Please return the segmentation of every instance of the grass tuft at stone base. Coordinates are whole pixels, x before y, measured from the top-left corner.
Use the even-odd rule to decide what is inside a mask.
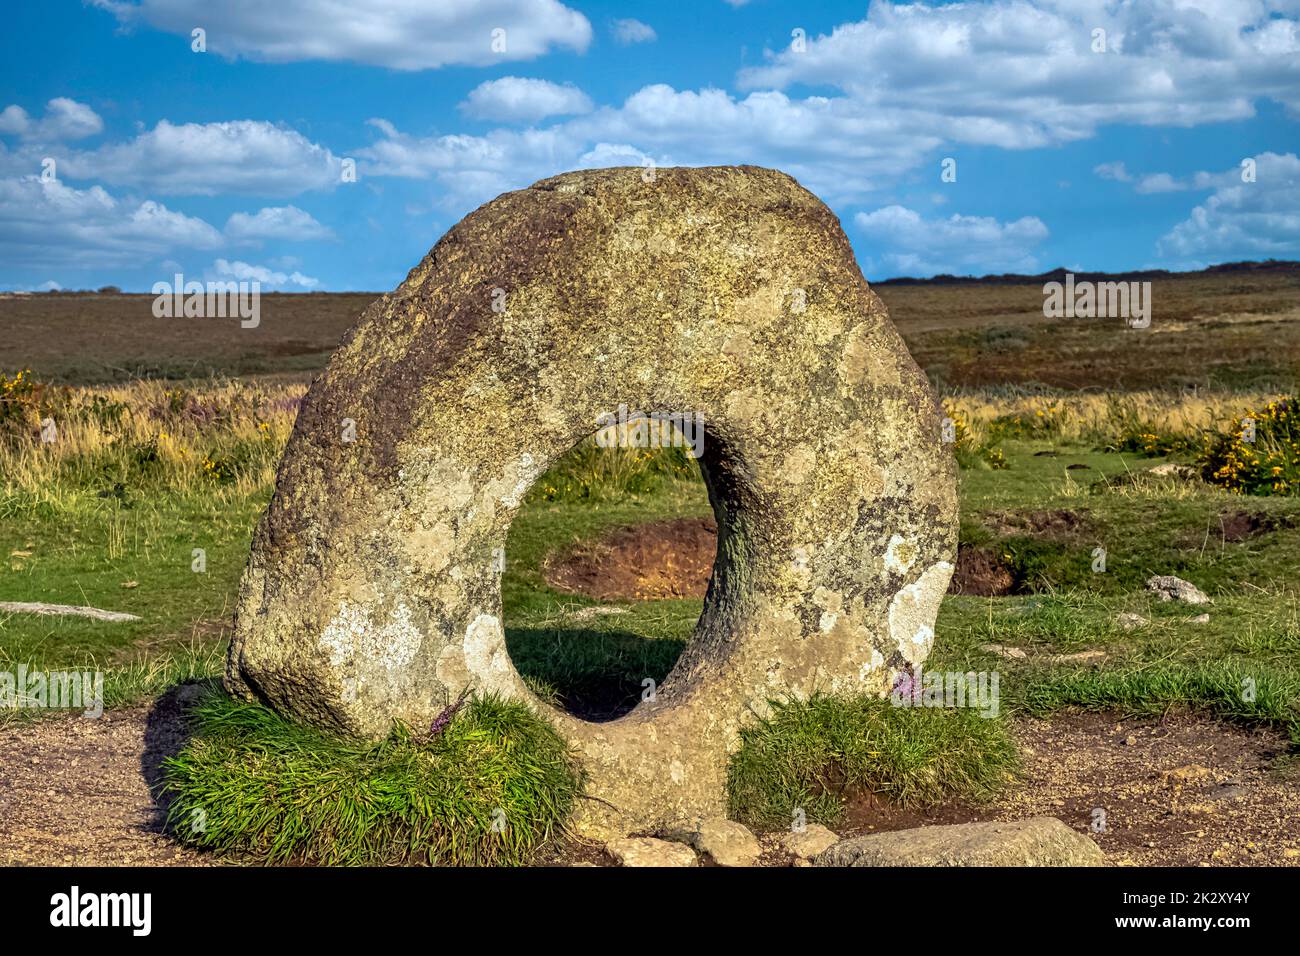
[[[581,778],[567,746],[553,728],[521,705],[491,696],[474,698],[437,734],[426,739],[399,724],[385,740],[376,744],[343,739],[291,722],[261,706],[234,700],[216,689],[199,700],[191,712],[195,736],[164,765],[169,831],[189,845],[248,857],[261,862],[342,865],[424,864],[437,865],[515,865],[525,863],[539,846],[561,828],[581,790]]]
[[[743,731],[741,748],[733,755],[728,773],[731,817],[758,825],[788,827],[800,809],[808,822],[833,823],[844,814],[844,793],[862,787],[904,807],[924,807],[955,799],[978,802],[991,798],[1016,776],[1019,764],[1018,752],[1001,719],[962,709],[895,707],[888,698],[815,696],[807,701],[780,702],[768,718]]]

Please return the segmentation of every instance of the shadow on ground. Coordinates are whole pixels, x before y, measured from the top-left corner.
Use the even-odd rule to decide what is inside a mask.
[[[164,762],[180,752],[192,737],[190,724],[186,717],[186,711],[203,693],[217,685],[218,680],[214,678],[209,680],[183,683],[172,688],[155,700],[145,716],[144,745],[140,758],[141,773],[147,785],[153,804],[153,814],[146,828],[153,832],[170,836],[166,824],[171,802],[170,795],[165,786]]]

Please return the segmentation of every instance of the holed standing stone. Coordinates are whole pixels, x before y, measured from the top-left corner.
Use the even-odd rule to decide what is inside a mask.
[[[395,292],[372,303],[310,388],[280,466],[274,496],[256,531],[241,591],[225,686],[287,716],[346,734],[378,739],[398,720],[424,727],[466,688],[518,698],[552,721],[574,746],[589,777],[578,826],[596,836],[645,831],[724,812],[727,759],[745,722],[768,711],[769,701],[821,692],[881,694],[929,652],[937,610],[951,574],[957,534],[956,476],[930,388],[858,268],[836,216],[787,174],[755,167],[586,170],[560,175],[498,197],[453,226]],[[694,636],[658,692],[617,721],[591,724],[545,704],[525,688],[506,651],[501,608],[499,560],[511,520],[533,481],[621,405],[641,411],[701,413],[706,433],[701,463],[719,527],[717,562]]]

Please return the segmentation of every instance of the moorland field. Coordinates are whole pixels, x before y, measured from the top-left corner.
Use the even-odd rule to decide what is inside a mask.
[[[824,699],[790,704],[751,731],[732,765],[732,816],[777,831],[796,807],[849,834],[918,824],[1050,814],[1093,836],[1113,864],[1300,864],[1300,506],[1300,264],[1276,263],[1152,277],[1152,326],[1134,330],[1120,320],[1044,318],[1042,279],[879,283],[874,287],[947,408],[961,472],[961,547],[954,584],[940,612],[930,670],[1000,672],[999,716],[892,713],[886,702]],[[275,734],[254,715],[233,715],[212,698],[252,529],[272,490],[276,465],[307,384],[373,295],[265,295],[256,329],[221,320],[153,318],[149,295],[57,293],[0,297],[0,601],[81,605],[138,615],[132,622],[0,612],[0,669],[102,669],[108,713],[102,722],[19,711],[0,713],[0,790],[12,812],[0,816],[0,862],[147,862],[280,859],[375,860],[376,847],[364,839],[321,845],[323,827],[309,815],[280,843],[237,798],[251,780],[231,775],[225,791],[173,793],[215,814],[237,805],[241,823],[192,840],[161,832],[168,785],[219,760],[223,733]],[[537,691],[588,719],[611,719],[634,706],[646,676],[662,681],[694,629],[713,557],[713,519],[696,465],[680,451],[597,447],[579,447],[535,485],[511,529],[503,588],[507,640],[515,665]],[[423,832],[433,860],[457,862],[606,859],[565,835],[557,802],[520,809],[537,827],[508,852],[478,853],[440,841],[437,818]],[[1167,603],[1145,587],[1151,575],[1177,575],[1201,588],[1211,604]],[[197,694],[212,738],[183,755],[179,711]],[[463,715],[465,740],[515,719],[486,702]],[[378,773],[373,755],[345,752],[355,773]],[[472,779],[452,809],[475,813]],[[42,420],[58,424],[57,441],[41,441]]]

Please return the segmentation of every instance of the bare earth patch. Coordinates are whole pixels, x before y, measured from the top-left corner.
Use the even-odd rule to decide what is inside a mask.
[[[717,548],[717,524],[710,518],[683,518],[618,529],[594,541],[582,543],[566,553],[549,557],[543,570],[547,583],[558,590],[588,596],[602,601],[623,600],[658,600],[674,598],[704,598],[711,575]]]
[[[168,695],[155,707],[105,712],[98,720],[77,716],[45,718],[0,726],[0,865],[163,866],[213,865],[215,858],[188,850],[160,832],[158,811],[150,794],[150,780],[156,780],[160,757],[174,752],[184,738],[184,725],[174,695]]]
[[[972,596],[1003,596],[1011,594],[1015,586],[1015,579],[995,548],[961,545],[958,550],[957,560],[953,576],[949,585],[949,593]]]
[[[991,512],[984,517],[984,522],[999,536],[1030,535],[1047,539],[1070,539],[1090,530],[1091,523],[1087,512],[1064,509],[1051,509],[1021,512],[1013,511]]]

